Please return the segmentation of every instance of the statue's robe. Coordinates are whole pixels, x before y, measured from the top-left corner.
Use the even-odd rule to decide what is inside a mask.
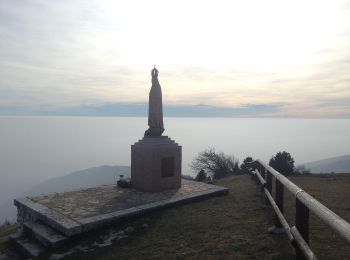
[[[149,106],[148,121],[149,129],[145,132],[145,136],[161,136],[164,131],[163,117],[162,102],[162,94],[161,87],[159,83],[158,79],[155,75],[155,77],[152,77],[152,86],[149,95]]]

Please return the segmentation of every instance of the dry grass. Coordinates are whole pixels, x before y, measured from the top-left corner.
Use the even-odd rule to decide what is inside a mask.
[[[268,259],[294,259],[294,251],[284,235],[270,235],[266,230],[274,224],[273,209],[264,207],[263,198],[257,185],[247,176],[236,176],[220,180],[217,184],[228,187],[230,191],[228,196],[217,197],[149,214],[144,216],[113,227],[118,230],[132,225],[135,229],[126,240],[116,241],[110,246],[93,250],[87,253],[81,252],[66,256],[66,259]],[[332,175],[330,176],[292,177],[292,181],[306,190],[313,196],[340,215],[346,220],[350,222],[350,175]],[[319,259],[349,259],[350,247],[326,226],[318,220],[311,213],[310,224],[310,244]],[[51,253],[62,253],[77,244],[89,247],[103,234],[108,231],[104,230],[86,235],[83,239],[79,240],[64,248],[59,248],[44,255],[41,259],[47,259]],[[290,194],[285,190],[285,214],[290,224],[294,225],[295,203]],[[8,244],[3,238],[11,232],[13,231],[3,229],[0,233],[0,249],[8,248]],[[142,224],[148,224],[148,228],[144,228]]]
[[[323,204],[347,221],[350,222],[350,174],[332,174],[330,175],[318,175],[298,177],[292,177],[291,180]],[[314,214],[310,213],[310,246],[319,259],[350,259],[350,245],[341,238],[325,224],[320,220]],[[285,214],[289,223],[294,225],[295,219],[295,200],[288,191],[285,191],[285,198],[284,202],[285,206]]]
[[[116,242],[112,246],[99,249],[92,252],[75,254],[67,257],[67,259],[293,259],[294,252],[284,235],[276,236],[270,235],[266,230],[273,225],[273,214],[271,209],[266,209],[262,203],[262,198],[257,187],[249,176],[236,176],[221,180],[216,184],[228,187],[230,191],[228,196],[217,197],[151,214],[127,223],[126,225],[136,227],[135,231],[130,238],[122,243]],[[86,239],[88,247],[88,241],[96,238],[97,234]],[[150,226],[146,229],[141,229],[144,223]]]
[[[9,239],[8,236],[12,233],[16,231],[16,225],[11,225],[7,226],[4,226],[0,228],[0,247],[7,243]]]
[[[15,252],[14,251],[12,247],[10,247],[9,240],[8,236],[16,231],[17,228],[16,225],[9,225],[11,226],[6,226],[0,227],[0,259],[3,260],[8,259],[15,260],[13,259],[18,259],[18,254]]]

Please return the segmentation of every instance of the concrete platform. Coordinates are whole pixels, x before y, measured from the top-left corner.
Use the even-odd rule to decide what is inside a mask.
[[[223,195],[228,193],[228,189],[213,185],[187,180],[183,180],[180,189],[174,190],[169,190],[156,193],[142,192],[134,189],[122,188],[117,187],[115,184],[99,186],[94,188],[85,189],[62,193],[54,193],[33,197],[28,197],[15,200],[15,204],[18,208],[18,221],[21,227],[25,224],[38,222],[49,226],[57,232],[67,237],[75,236],[88,231],[96,229],[132,216],[140,215],[146,212],[179,204],[185,203],[212,196]]]

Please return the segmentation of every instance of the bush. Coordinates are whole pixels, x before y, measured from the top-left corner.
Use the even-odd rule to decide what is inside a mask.
[[[212,179],[216,179],[228,176],[229,175],[239,174],[240,173],[238,165],[238,161],[232,156],[221,153],[216,153],[213,147],[199,153],[197,157],[193,160],[190,166],[194,171],[201,171],[201,170],[205,171],[210,175]]]
[[[248,174],[256,168],[256,166],[252,157],[246,157],[240,167],[240,170],[242,174]]]
[[[207,180],[207,176],[206,172],[202,169],[203,170],[200,170],[195,179],[197,181],[202,182]]]
[[[130,178],[124,178],[124,175],[120,175],[119,180],[117,182],[117,186],[123,188],[130,188],[131,186],[131,182]]]
[[[283,152],[279,152],[274,156],[270,159],[269,165],[273,168],[279,172],[284,175],[288,175],[293,173],[294,169],[294,160],[293,158],[288,152],[284,151]]]

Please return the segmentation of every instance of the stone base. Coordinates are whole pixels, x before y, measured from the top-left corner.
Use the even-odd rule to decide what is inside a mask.
[[[43,252],[45,248],[67,243],[74,237],[80,236],[84,233],[92,230],[96,230],[133,217],[141,216],[146,213],[215,196],[224,195],[228,193],[228,189],[226,188],[193,181],[183,180],[180,189],[176,190],[168,190],[156,193],[144,192],[130,188],[123,189],[113,184],[62,193],[53,193],[32,197],[19,198],[14,201],[18,211],[18,217],[17,224],[19,229],[18,232],[10,236],[11,240],[18,249],[23,252],[26,257],[36,257]]]
[[[131,183],[134,188],[141,191],[154,192],[170,189],[177,189],[181,187],[181,169],[182,147],[166,136],[161,136],[159,137],[146,137],[131,146]]]

